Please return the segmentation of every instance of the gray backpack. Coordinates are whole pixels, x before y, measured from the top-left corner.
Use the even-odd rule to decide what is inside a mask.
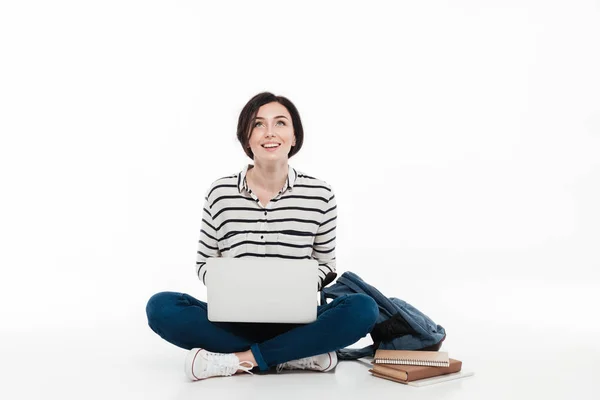
[[[446,335],[445,329],[435,323],[427,316],[405,301],[393,297],[387,298],[378,290],[365,282],[357,275],[348,271],[342,274],[334,284],[321,290],[321,304],[326,304],[326,298],[334,299],[346,294],[359,293],[367,294],[375,300],[379,307],[380,313],[374,327],[370,333],[374,344],[360,349],[345,348],[336,351],[339,360],[353,360],[363,357],[373,357],[376,349],[416,350],[431,351],[438,351]]]

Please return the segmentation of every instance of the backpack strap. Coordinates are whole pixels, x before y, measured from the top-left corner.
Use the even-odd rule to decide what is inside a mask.
[[[389,298],[384,295],[376,288],[365,282],[357,275],[349,271],[347,271],[338,278],[338,282],[350,288],[357,293],[365,293],[374,299],[378,304],[380,308],[384,310],[390,315],[396,310],[396,306]],[[364,284],[364,288],[360,286]]]
[[[357,293],[364,293],[364,290],[362,289],[357,285],[349,279],[343,275],[336,280],[341,284],[343,284],[347,286]]]
[[[334,299],[338,297],[343,294],[347,294],[349,292],[344,287],[344,286],[350,289],[355,293],[365,293],[365,290],[361,288],[352,281],[347,277],[348,272],[344,272],[341,276],[338,277],[336,282],[333,286],[327,287],[322,288],[320,295],[320,304],[327,304],[326,298]]]

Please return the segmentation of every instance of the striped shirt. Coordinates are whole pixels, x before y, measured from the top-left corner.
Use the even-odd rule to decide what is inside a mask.
[[[330,185],[323,181],[300,172],[288,165],[288,176],[281,190],[265,207],[247,185],[246,173],[252,165],[248,163],[241,172],[218,179],[212,183],[205,193],[203,213],[196,262],[196,275],[205,284],[205,266],[207,258],[218,257],[266,257],[288,259],[316,259],[318,263],[317,291],[337,278],[335,253],[337,209],[335,196]]]

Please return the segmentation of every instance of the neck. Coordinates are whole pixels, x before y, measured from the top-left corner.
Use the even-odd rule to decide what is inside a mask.
[[[259,163],[255,163],[253,167],[248,169],[247,174],[247,178],[250,177],[252,183],[261,189],[270,192],[275,192],[281,190],[288,176],[288,165],[287,161],[279,165],[272,165],[264,166]]]

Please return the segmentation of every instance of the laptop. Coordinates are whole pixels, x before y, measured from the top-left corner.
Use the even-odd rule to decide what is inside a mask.
[[[318,294],[317,284],[318,270],[318,261],[313,259],[232,258],[228,257],[207,258],[205,282],[207,291],[208,320],[212,322],[294,323],[302,324],[317,321]]]

